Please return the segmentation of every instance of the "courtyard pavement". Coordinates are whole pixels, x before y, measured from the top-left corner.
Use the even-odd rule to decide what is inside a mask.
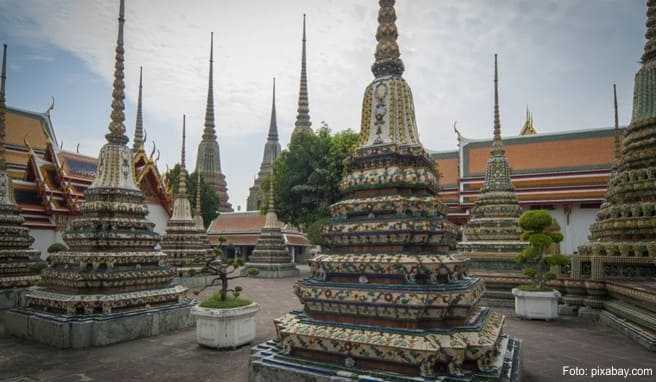
[[[59,350],[10,338],[0,339],[0,382],[63,381],[155,381],[196,382],[207,381],[238,382],[247,381],[250,345],[234,351],[218,351],[199,347],[195,341],[195,331],[191,329],[171,334],[86,350]],[[524,321],[511,317],[511,311],[503,311],[508,315],[505,332],[523,340],[523,382],[565,381],[656,381],[656,377],[600,377],[590,379],[590,368],[656,368],[656,355],[609,329],[579,318],[565,317],[556,322]],[[241,285],[248,296],[262,305],[257,317],[257,344],[274,336],[272,320],[291,310],[302,308],[291,288],[296,278],[275,280],[259,279],[236,279],[232,285]],[[588,368],[588,377],[562,376],[563,366]]]

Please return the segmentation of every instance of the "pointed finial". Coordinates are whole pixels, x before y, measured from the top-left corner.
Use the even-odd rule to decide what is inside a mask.
[[[270,125],[268,133],[268,141],[278,141],[277,117],[276,114],[276,89],[275,78],[274,76],[273,81],[272,107],[271,114]]]
[[[125,125],[124,102],[125,96],[124,91],[125,87],[124,78],[124,33],[125,11],[125,0],[120,0],[119,16],[118,20],[119,22],[117,42],[115,50],[115,57],[114,76],[112,97],[111,110],[111,121],[109,125],[109,132],[106,136],[107,141],[111,144],[125,145],[129,139],[125,135]]]
[[[0,170],[6,170],[5,151],[5,144],[6,128],[5,124],[6,94],[6,72],[7,66],[6,62],[7,56],[7,45],[3,43],[3,48],[2,65],[0,77]]]
[[[275,184],[272,177],[271,179],[270,177],[269,188],[267,195],[267,207],[268,205],[267,212],[265,218],[265,223],[264,228],[278,228],[280,225],[275,208],[274,196],[274,192]]]
[[[378,27],[376,35],[377,45],[375,55],[375,61],[372,67],[372,71],[376,78],[388,75],[402,75],[404,71],[404,65],[400,57],[400,50],[397,42],[398,32],[396,24],[396,15],[394,7],[395,0],[379,0]]]
[[[641,60],[643,65],[653,61],[656,56],[656,0],[647,0],[647,19],[646,24],[647,30],[645,36],[646,40],[644,48],[644,52]]]
[[[206,108],[204,128],[202,140],[206,141],[215,141],[216,137],[214,111],[213,82],[213,32],[211,32],[210,52],[209,65],[208,88],[207,98],[206,103]]]
[[[616,84],[613,84],[614,111],[614,156],[615,164],[617,165],[621,162],[622,156],[621,149],[620,134],[618,112],[618,106],[617,97]]]
[[[197,216],[201,216],[201,179],[200,170],[195,173],[197,174],[196,197],[196,202],[195,215]]]
[[[498,71],[497,54],[494,54],[494,130],[493,151],[496,153],[503,153],[503,148],[501,138],[500,113],[499,110],[499,103],[498,80]]]
[[[185,146],[186,138],[186,114],[183,114],[183,123],[182,138],[181,159],[181,166],[184,170],[186,167],[186,163],[185,159],[186,155],[186,150]]]
[[[308,89],[307,70],[306,25],[306,15],[303,13],[303,28],[302,47],[301,70],[301,75],[300,79],[297,115],[293,134],[300,131],[304,131],[311,132],[311,123],[309,111],[309,98]]]
[[[143,148],[144,142],[143,122],[142,105],[142,91],[143,87],[142,74],[142,66],[140,66],[139,75],[139,82],[138,97],[136,119],[134,136],[133,143],[133,150],[137,151]]]

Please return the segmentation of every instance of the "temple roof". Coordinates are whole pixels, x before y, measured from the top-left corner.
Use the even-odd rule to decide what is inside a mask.
[[[245,242],[241,238],[245,235],[249,238],[246,242],[253,244],[234,244],[237,245],[254,245],[260,233],[266,222],[266,217],[257,211],[222,213],[215,219],[211,223],[207,231],[210,236],[214,236],[213,241],[216,242],[216,237],[221,236],[225,237],[229,243],[232,237],[239,242]],[[281,229],[287,238],[288,243],[298,243],[296,245],[311,246],[310,242],[306,239],[303,233],[285,224]]]

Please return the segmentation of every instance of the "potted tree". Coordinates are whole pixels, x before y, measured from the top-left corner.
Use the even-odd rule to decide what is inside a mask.
[[[532,283],[518,286],[512,290],[515,300],[515,312],[520,318],[550,320],[558,318],[558,303],[561,294],[556,290],[547,286],[547,282],[556,278],[556,274],[551,271],[551,267],[559,265],[565,265],[569,262],[569,258],[554,251],[550,251],[553,245],[563,241],[563,235],[553,228],[557,227],[552,216],[546,210],[531,210],[522,214],[519,220],[519,224],[523,231],[521,239],[526,241],[530,244],[514,259],[524,266],[524,275],[530,278]]]
[[[239,296],[243,288],[237,286],[229,290],[229,281],[239,278],[257,274],[257,269],[249,269],[248,274],[242,275],[236,274],[237,269],[243,265],[243,261],[238,258],[224,264],[218,257],[208,263],[204,272],[215,277],[210,277],[211,281],[202,288],[193,293],[197,294],[210,287],[220,285],[220,290],[192,308],[191,313],[196,319],[196,326],[197,342],[201,345],[218,349],[227,348],[233,348],[249,343],[255,338],[256,328],[255,315],[259,310],[259,304]]]

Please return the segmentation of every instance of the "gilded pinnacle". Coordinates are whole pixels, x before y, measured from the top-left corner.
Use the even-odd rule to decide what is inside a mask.
[[[373,74],[377,77],[389,75],[396,75],[400,76],[404,71],[404,65],[400,57],[400,50],[397,42],[398,32],[396,24],[396,15],[394,7],[395,0],[380,0],[379,2],[378,27],[376,35],[377,45],[375,55],[375,62],[372,67]]]
[[[119,25],[117,43],[115,51],[115,57],[114,76],[112,97],[111,110],[111,121],[109,125],[109,132],[106,136],[107,141],[112,144],[125,145],[129,139],[125,135],[125,125],[124,102],[125,96],[124,91],[125,87],[124,78],[124,43],[123,39],[124,35],[125,11],[125,0],[120,0],[119,19],[118,17]]]

